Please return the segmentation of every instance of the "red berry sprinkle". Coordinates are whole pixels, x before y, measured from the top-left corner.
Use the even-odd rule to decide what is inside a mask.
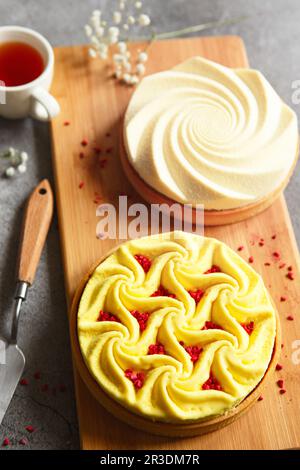
[[[159,354],[163,355],[165,354],[165,350],[163,345],[160,343],[155,343],[157,344],[153,344],[149,345],[148,351],[148,355]]]
[[[9,438],[5,437],[2,443],[2,447],[6,447],[10,445],[11,445],[11,440],[10,442]]]
[[[136,260],[142,267],[145,273],[147,273],[149,270],[151,266],[151,260],[147,257],[143,255],[139,254],[137,254],[133,256]]]
[[[87,139],[83,139],[81,142],[81,145],[85,147],[86,146],[88,145],[88,140]]]
[[[96,194],[95,195],[94,202],[96,203],[100,203],[103,199],[100,195]]]
[[[265,262],[264,265],[267,266],[271,266],[271,263],[269,262]]]
[[[131,380],[134,385],[136,389],[140,389],[143,385],[145,380],[145,374],[142,372],[135,372],[131,369],[126,369],[125,372],[125,377]]]
[[[286,390],[284,389],[280,389],[279,392],[281,394],[285,394],[286,392]]]
[[[64,121],[63,125],[64,123],[64,126],[69,126],[70,125],[70,121]]]
[[[32,433],[36,430],[35,429],[32,425],[27,425],[25,428],[26,431],[30,433]]]
[[[264,246],[264,241],[260,240],[262,241],[259,241],[259,245],[260,247]]]
[[[186,347],[185,348],[186,352],[190,355],[191,359],[191,360],[194,364],[199,358],[200,354],[203,350],[204,349],[197,346],[188,346]]]
[[[254,261],[254,257],[252,256],[251,256],[248,258],[248,262],[251,263],[255,262]]]
[[[295,278],[294,273],[291,271],[289,271],[286,276],[289,280],[294,280]]]
[[[85,155],[84,152],[80,152],[79,154],[79,158],[82,159],[86,156]]]
[[[164,296],[172,298],[176,298],[175,294],[171,294],[167,289],[165,289],[161,284],[158,289],[151,295],[151,297],[155,297]]]
[[[204,294],[204,291],[200,289],[195,289],[197,290],[193,290],[187,291],[194,300],[196,304],[198,304],[202,298]]]
[[[84,183],[85,182],[81,181],[78,186],[80,190],[81,189],[84,187]]]
[[[273,253],[273,257],[277,259],[281,258],[280,257],[280,253],[276,251],[274,252]]]
[[[113,150],[113,149],[114,148],[110,147],[106,149],[106,154],[110,154]]]
[[[25,446],[29,443],[28,442],[25,438],[21,438],[19,441],[19,444]]]
[[[215,390],[222,391],[222,387],[221,386],[217,379],[214,377],[212,373],[210,373],[210,377],[209,378],[202,386],[202,390],[208,390],[212,389]]]
[[[265,398],[261,395],[259,396],[257,401],[261,401]]]
[[[294,270],[292,269],[294,268],[290,265],[291,266],[288,266],[287,270],[290,271]]]
[[[276,371],[279,371],[283,369],[283,366],[282,365],[278,363],[276,366]]]
[[[29,383],[27,379],[26,378],[22,378],[19,383],[21,384],[19,385],[26,386],[29,384]]]
[[[216,265],[212,265],[212,267],[203,273],[206,274],[217,273],[221,272],[221,271],[220,267]]]
[[[283,269],[286,265],[286,263],[282,263],[279,265],[279,269]]]
[[[242,245],[238,247],[237,250],[238,251],[240,252],[244,250],[244,246]]]
[[[287,299],[287,297],[285,296],[281,296],[280,299],[281,302],[285,302]]]
[[[145,312],[143,313],[136,310],[131,311],[131,313],[138,322],[140,327],[140,331],[144,331],[146,329],[148,318],[149,320],[149,313]]]
[[[277,383],[277,385],[281,390],[283,388],[284,384],[284,383],[283,379],[279,379],[276,383]]]
[[[275,233],[271,238],[274,240],[275,238],[276,240],[277,235]]]
[[[41,372],[40,371],[36,371],[34,374],[34,378],[37,380],[39,380],[41,377]]]
[[[244,323],[242,324],[241,325],[248,334],[249,335],[251,335],[254,329],[254,322],[252,321],[247,324]]]
[[[291,315],[290,315],[286,317],[287,320],[292,321],[294,320],[294,317]]]
[[[203,326],[202,330],[206,330],[215,329],[223,330],[223,328],[219,325],[211,321],[206,321],[204,326]]]
[[[94,146],[94,150],[96,154],[100,154],[102,151],[100,147],[96,146],[95,148]]]
[[[102,159],[100,160],[99,161],[99,165],[101,169],[102,167],[102,169],[106,167],[108,161],[106,160],[108,159]]]
[[[103,321],[120,322],[120,321],[117,317],[112,314],[108,312],[106,312],[102,310],[99,311],[99,317],[98,315],[97,321],[101,322]]]

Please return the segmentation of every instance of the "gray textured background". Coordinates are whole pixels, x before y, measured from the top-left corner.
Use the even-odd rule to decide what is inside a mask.
[[[67,330],[66,309],[57,223],[56,219],[52,226],[39,268],[35,284],[26,303],[20,325],[20,343],[27,359],[25,375],[29,380],[29,387],[19,386],[15,396],[0,428],[0,445],[5,436],[9,437],[19,449],[18,440],[24,436],[28,437],[30,449],[66,449],[79,447],[69,343]],[[149,12],[157,31],[167,31],[212,20],[230,18],[247,15],[247,20],[236,25],[220,27],[202,34],[240,34],[245,41],[251,65],[261,70],[288,104],[292,105],[299,116],[300,105],[294,107],[291,102],[292,93],[291,82],[300,78],[299,42],[300,24],[300,0],[144,0],[144,10]],[[49,133],[48,126],[28,119],[10,122],[0,118],[0,150],[10,145],[27,151],[31,155],[27,173],[17,181],[0,178],[0,331],[7,334],[7,324],[14,287],[14,269],[23,204],[26,197],[39,180],[46,177],[52,182]],[[53,45],[85,43],[82,26],[87,20],[92,9],[99,8],[108,13],[115,9],[116,2],[112,0],[0,0],[0,25],[16,24],[34,28],[46,36]],[[298,167],[286,192],[288,204],[298,240],[300,236],[300,177]],[[30,435],[23,429],[29,423],[37,429]],[[34,380],[33,373],[39,370],[42,375],[41,380]],[[50,391],[46,393],[40,390],[42,384],[49,384]],[[57,388],[62,384],[67,387],[63,394]]]

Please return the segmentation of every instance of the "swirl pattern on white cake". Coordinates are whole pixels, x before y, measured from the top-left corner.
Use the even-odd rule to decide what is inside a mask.
[[[159,192],[180,203],[203,204],[207,210],[234,209],[254,202],[270,194],[283,184],[291,170],[296,157],[298,142],[297,116],[289,106],[285,105],[261,72],[250,69],[231,69],[199,57],[195,57],[166,72],[157,73],[143,79],[131,99],[124,119],[124,140],[126,152],[131,164],[143,180]]]

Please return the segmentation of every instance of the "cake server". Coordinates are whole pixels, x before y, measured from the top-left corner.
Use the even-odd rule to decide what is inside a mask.
[[[18,329],[18,325],[22,304],[26,300],[28,289],[32,285],[51,221],[53,212],[53,195],[49,182],[45,179],[39,183],[30,196],[28,200],[24,216],[20,249],[16,290],[14,298],[13,316],[11,334],[9,341],[1,341],[0,370],[0,425],[22,375],[25,364],[25,358],[23,353],[17,343]]]

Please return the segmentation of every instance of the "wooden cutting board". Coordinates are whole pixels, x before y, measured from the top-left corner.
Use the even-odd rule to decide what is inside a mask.
[[[300,447],[299,417],[300,403],[300,365],[294,364],[292,358],[294,352],[294,363],[300,360],[293,347],[300,338],[300,325],[299,256],[294,235],[284,198],[282,195],[269,209],[257,216],[239,224],[206,229],[206,235],[217,237],[235,249],[241,245],[245,247],[240,253],[246,259],[252,255],[254,259],[253,266],[262,274],[280,312],[284,344],[281,361],[284,370],[278,372],[264,394],[264,399],[253,406],[250,412],[231,425],[214,433],[195,438],[181,439],[162,438],[143,433],[121,423],[105,411],[90,394],[75,369],[76,396],[82,449],[278,449]],[[96,215],[96,206],[101,202],[117,203],[118,194],[129,194],[132,202],[141,200],[130,186],[121,170],[118,153],[118,125],[132,92],[130,88],[115,83],[106,64],[98,60],[88,59],[86,46],[55,48],[56,67],[53,91],[61,106],[61,113],[51,124],[53,143],[53,162],[67,296],[69,303],[80,280],[96,260],[120,241],[96,239],[96,226],[99,219]],[[147,74],[166,69],[194,55],[201,55],[231,67],[242,67],[248,64],[243,42],[239,37],[209,37],[177,40],[153,43],[149,51],[150,58],[147,68]],[[275,381],[282,377],[285,382],[286,393],[281,396]],[[294,281],[286,278],[288,265],[293,265]],[[280,254],[280,260],[276,261],[273,254],[277,250]],[[86,138],[89,144],[83,148],[80,142]],[[94,150],[94,146],[102,149],[99,156]],[[265,238],[264,246],[259,245],[260,238]],[[294,320],[286,320],[287,315],[293,315]],[[280,301],[281,296],[286,297],[286,301]],[[80,158],[80,152],[84,152],[84,158]]]

